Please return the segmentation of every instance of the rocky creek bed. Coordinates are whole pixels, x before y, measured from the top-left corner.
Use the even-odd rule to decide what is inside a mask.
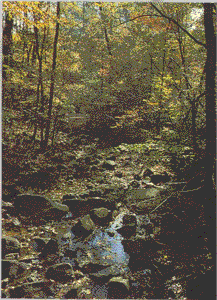
[[[72,150],[70,145],[64,151],[62,143],[56,151],[33,156],[22,163],[22,172],[16,170],[17,164],[10,162],[10,170],[8,165],[10,160],[8,148],[4,155],[6,164],[4,176],[10,173],[3,186],[2,205],[2,298],[49,298],[72,299],[166,299],[171,298],[182,299],[207,298],[209,287],[206,274],[213,268],[213,263],[207,247],[206,235],[207,229],[203,214],[203,205],[196,200],[200,197],[200,190],[190,193],[177,193],[185,186],[180,182],[174,183],[175,177],[170,168],[164,166],[163,160],[172,159],[167,155],[166,146],[160,141],[151,141],[145,147],[144,152],[129,150],[127,145],[120,145],[117,149],[99,150],[97,145],[81,145]],[[162,161],[156,161],[156,152],[160,150]],[[206,288],[198,286],[198,278],[205,283]],[[184,154],[190,157],[189,150],[184,149]],[[15,168],[16,173],[7,172]],[[51,189],[53,180],[57,182]],[[196,188],[191,186],[188,190]],[[163,174],[167,170],[167,176]]]
[[[171,297],[180,299],[198,292],[198,288],[191,288],[194,283],[194,277],[202,276],[210,268],[209,263],[208,251],[204,237],[206,227],[203,218],[203,210],[202,206],[189,201],[185,202],[183,197],[174,197],[170,196],[174,190],[168,187],[150,185],[145,188],[121,189],[115,191],[116,196],[121,202],[114,201],[113,196],[114,190],[107,188],[78,195],[73,194],[65,195],[61,201],[52,201],[38,195],[3,195],[3,226],[2,249],[2,298],[42,298],[115,299],[167,299]],[[171,213],[156,212],[150,213],[155,200],[155,208],[164,198],[171,197],[168,200],[174,209]],[[189,211],[194,211],[193,215],[189,215]]]

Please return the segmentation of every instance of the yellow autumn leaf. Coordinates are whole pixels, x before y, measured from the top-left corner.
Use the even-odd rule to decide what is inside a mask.
[[[158,103],[150,102],[147,103],[150,105],[158,105]]]

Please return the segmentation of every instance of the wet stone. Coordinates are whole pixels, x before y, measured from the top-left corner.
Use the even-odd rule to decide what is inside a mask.
[[[129,238],[133,236],[134,234],[135,236],[136,230],[137,229],[135,224],[130,225],[132,224],[128,225],[125,225],[122,227],[118,229],[117,228],[117,232],[121,234],[124,238]]]
[[[82,193],[84,194],[79,194],[79,197],[83,199],[85,199],[89,197],[89,193]]]
[[[148,235],[153,234],[154,228],[154,224],[150,222],[149,224],[145,225],[144,226],[145,230],[145,234]]]
[[[84,274],[89,273],[87,274],[92,273],[96,273],[101,271],[102,270],[106,269],[108,266],[109,265],[104,265],[93,263],[89,263],[85,265],[81,268],[81,270]]]
[[[96,165],[94,165],[91,167],[91,171],[94,171],[92,172],[97,171],[99,170],[99,167]]]
[[[64,257],[67,257],[71,259],[74,258],[76,258],[77,254],[76,250],[75,250],[68,249],[64,251]]]
[[[50,289],[49,284],[46,282],[40,281],[38,282],[28,283],[18,286],[17,287],[13,289],[14,288],[9,289],[10,298],[38,298],[40,299],[51,296],[54,296]]]
[[[129,280],[122,277],[115,277],[111,279],[110,280],[108,284],[108,293],[109,299],[126,299],[129,294]]]
[[[77,289],[72,289],[68,291],[63,297],[65,299],[76,299],[77,297]]]
[[[59,221],[68,214],[66,213],[68,212],[60,210],[56,208],[53,208],[47,211],[46,212],[43,217],[45,220],[50,221],[52,220]]]
[[[112,220],[111,211],[106,208],[102,207],[100,208],[96,208],[91,211],[91,217],[95,224],[101,226],[108,226],[110,221]]]
[[[6,191],[2,193],[2,201],[8,202],[12,202],[17,198],[15,197],[21,193],[17,190],[17,189],[15,185],[2,185],[2,189],[3,191],[6,190]]]
[[[49,255],[53,254],[57,254],[59,251],[59,246],[57,240],[53,239],[50,239],[49,241],[44,247],[41,252],[40,257],[41,258],[45,258]]]
[[[90,210],[96,208],[104,207],[108,209],[112,209],[111,210],[115,209],[115,205],[114,201],[108,201],[100,197],[94,197],[92,198],[87,201],[87,205]]]
[[[123,173],[119,171],[118,170],[115,174],[116,177],[121,178],[123,177]]]
[[[123,218],[123,225],[126,225],[137,226],[137,219],[135,215],[124,215]]]
[[[69,207],[69,211],[73,214],[72,215],[77,217],[83,215],[81,214],[85,213],[85,210],[87,206],[87,201],[80,198],[81,199],[68,199],[63,201],[63,204],[68,206]]]
[[[6,257],[4,256],[11,253],[16,253],[20,254],[21,245],[17,239],[16,238],[8,237],[3,237],[2,240],[2,258]]]
[[[77,195],[75,194],[68,194],[64,195],[62,199],[65,200],[76,200],[77,199]]]
[[[141,174],[141,176],[145,179],[147,177],[149,177],[154,174],[153,173],[150,169],[144,169]]]
[[[115,162],[111,160],[107,160],[107,161],[103,163],[102,168],[104,168],[108,170],[114,170],[116,165],[116,163]]]
[[[45,240],[39,237],[35,237],[30,243],[31,247],[32,245],[33,250],[37,252],[41,252],[44,247],[46,244]]]
[[[118,210],[114,210],[112,213],[112,218],[115,219],[118,215],[119,214]]]
[[[139,174],[135,174],[134,177],[134,178],[136,181],[140,181],[142,179],[140,175]]]
[[[1,293],[1,298],[7,298],[7,294],[4,292]]]
[[[27,264],[19,262],[15,260],[2,260],[2,279],[9,278],[16,278],[21,276],[25,274],[27,274],[28,269],[29,271],[29,267]]]
[[[37,219],[39,217],[43,218],[43,215],[46,215],[46,211],[50,210],[48,209],[56,208],[60,210],[67,211],[68,207],[47,199],[41,196],[37,195],[17,195],[15,203],[14,201],[14,205],[18,212],[20,214],[28,217],[33,215],[33,216],[37,215]]]
[[[99,190],[92,190],[89,192],[89,196],[94,197],[101,197],[102,196],[102,192]]]
[[[50,266],[46,272],[45,277],[46,275],[46,279],[50,280],[51,279],[57,282],[64,284],[70,281],[71,280],[74,273],[74,272],[71,265],[68,263],[59,263],[61,264],[56,264],[52,266]]]
[[[134,253],[138,254],[139,253],[145,250],[145,240],[141,239],[133,240],[129,240],[125,239],[121,241],[123,242],[122,243],[124,247],[124,251],[128,254],[130,255]]]
[[[76,225],[72,227],[71,232],[77,237],[85,237],[91,234],[95,228],[95,224],[94,223],[90,217],[90,215],[85,215],[87,216],[82,217]]]
[[[8,214],[13,217],[17,216],[17,211],[15,207],[14,206],[10,206],[2,205],[2,209],[5,209],[5,213]]]
[[[140,185],[139,181],[135,180],[134,180],[130,182],[130,186],[132,186],[134,188],[139,188],[140,186]]]
[[[101,278],[101,281],[108,282],[110,278],[114,277],[112,276],[116,276],[120,275],[121,272],[119,268],[114,265],[115,266],[103,267],[105,268],[99,271],[94,273],[90,273],[89,276],[90,274],[91,279],[96,279],[100,280]]]
[[[105,160],[109,161],[107,160],[115,161],[116,160],[116,156],[114,155],[110,156]]]
[[[96,196],[97,197],[93,197],[89,199],[88,198],[87,205],[89,209],[91,209],[98,208],[104,206],[104,205],[106,202],[106,200],[100,197]]]

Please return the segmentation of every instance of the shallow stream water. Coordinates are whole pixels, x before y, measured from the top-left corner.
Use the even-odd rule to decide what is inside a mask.
[[[123,239],[122,235],[117,232],[117,229],[121,228],[123,224],[122,223],[123,215],[130,212],[125,208],[107,228],[96,228],[92,234],[84,241],[77,239],[75,235],[72,232],[69,244],[69,249],[76,251],[76,258],[79,265],[81,267],[89,263],[91,263],[105,266],[105,268],[99,272],[94,272],[97,273],[102,274],[102,276],[98,275],[99,276],[92,284],[91,289],[93,298],[100,299],[107,299],[107,285],[103,282],[101,282],[100,277],[106,277],[110,272],[108,268],[112,266],[112,276],[119,276],[130,270],[128,266],[129,262],[129,255],[124,252],[124,248],[121,242]],[[147,216],[137,216],[138,230],[140,227],[141,223],[148,224],[150,221]],[[64,262],[68,262],[72,264],[72,266],[75,265],[74,259],[70,259],[66,258]]]

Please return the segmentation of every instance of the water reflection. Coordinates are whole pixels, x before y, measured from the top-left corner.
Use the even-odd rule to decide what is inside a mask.
[[[76,259],[71,259],[67,258],[67,261],[74,265],[76,260],[79,266],[82,267],[91,263],[106,266],[102,269],[96,270],[89,273],[92,279],[91,285],[92,297],[95,299],[107,299],[108,297],[107,285],[105,283],[107,276],[121,276],[124,272],[128,272],[130,270],[128,266],[129,262],[129,255],[124,252],[124,248],[122,244],[123,237],[116,230],[123,226],[123,215],[127,214],[130,212],[125,208],[110,225],[108,228],[96,228],[92,234],[85,241],[82,237],[78,238],[70,231],[71,237],[68,246],[70,250],[76,251]],[[141,230],[143,226],[149,224],[150,220],[147,215],[137,216],[137,230]],[[144,275],[151,271],[149,270],[144,270]]]
[[[89,244],[98,252],[99,256],[99,260],[104,263],[122,264],[120,265],[126,264],[126,266],[129,262],[129,260],[125,254],[123,246],[121,242],[123,238],[121,236],[119,233],[115,233],[114,236],[111,236],[107,233],[111,231],[107,228],[104,232],[100,229],[95,232],[95,233],[94,237],[90,240]]]

